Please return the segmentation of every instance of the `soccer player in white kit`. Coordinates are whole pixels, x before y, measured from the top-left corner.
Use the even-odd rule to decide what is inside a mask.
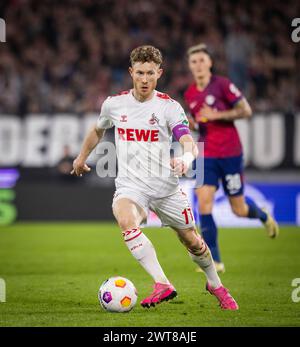
[[[166,94],[161,93],[156,90],[157,81],[164,72],[161,68],[162,58],[161,52],[153,46],[140,46],[132,51],[130,57],[131,64],[129,70],[133,83],[133,89],[108,98],[103,103],[98,121],[85,138],[79,156],[74,160],[72,173],[78,176],[90,171],[86,161],[89,155],[103,137],[106,129],[114,126],[118,161],[118,176],[115,181],[116,189],[113,201],[113,212],[121,230],[125,242],[129,250],[142,266],[154,280],[154,291],[140,303],[144,307],[149,307],[173,298],[178,294],[166,276],[157,258],[156,252],[151,242],[141,230],[140,225],[146,220],[149,209],[155,212],[161,220],[163,225],[167,225],[176,231],[179,239],[187,249],[193,261],[199,265],[206,275],[207,280],[206,289],[217,298],[222,309],[237,310],[238,306],[228,291],[222,284],[218,275],[209,249],[197,231],[192,212],[187,198],[180,188],[178,177],[186,173],[194,159],[198,154],[198,149],[190,134],[187,119],[183,110],[179,103],[172,99]],[[171,159],[166,154],[170,153],[172,134],[185,150],[182,156]]]

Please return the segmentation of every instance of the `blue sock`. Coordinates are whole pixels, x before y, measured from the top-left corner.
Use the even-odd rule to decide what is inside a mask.
[[[200,216],[201,220],[201,233],[206,243],[210,249],[212,256],[214,261],[221,262],[220,252],[219,250],[217,237],[218,231],[217,233],[217,228],[212,215],[210,214],[204,214]]]
[[[259,219],[263,222],[266,222],[267,218],[267,214],[260,208],[255,204],[255,202],[247,198],[246,197],[246,202],[249,208],[248,217],[249,218],[255,219]]]

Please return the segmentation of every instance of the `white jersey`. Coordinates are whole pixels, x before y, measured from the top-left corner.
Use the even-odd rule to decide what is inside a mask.
[[[107,129],[115,126],[115,140],[118,163],[118,176],[115,182],[117,189],[125,187],[133,188],[143,193],[157,198],[171,195],[179,189],[179,184],[178,179],[170,168],[170,151],[172,140],[172,131],[175,126],[182,124],[186,126],[188,122],[184,111],[180,104],[166,95],[155,90],[152,98],[144,102],[140,102],[135,98],[131,90],[115,96],[109,97],[104,101],[99,118],[97,122],[97,128]]]

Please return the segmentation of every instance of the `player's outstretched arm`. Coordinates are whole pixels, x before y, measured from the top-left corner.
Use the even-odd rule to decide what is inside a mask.
[[[205,104],[196,116],[196,121],[210,121],[219,120],[232,121],[237,119],[248,118],[252,115],[252,111],[250,106],[246,99],[244,97],[236,103],[233,108],[228,110],[222,111],[218,111],[215,109]]]
[[[85,173],[89,172],[91,170],[86,163],[87,158],[103,137],[105,132],[105,129],[100,129],[96,127],[96,124],[88,133],[85,138],[82,145],[81,150],[79,154],[73,163],[73,169],[71,172],[72,175],[81,176]]]
[[[220,119],[231,121],[232,120],[244,118],[248,118],[252,116],[252,110],[247,100],[243,97],[242,99],[237,102],[231,110],[218,112],[220,117]]]
[[[183,155],[180,157],[176,157],[171,160],[171,165],[175,172],[178,176],[181,176],[186,173],[194,160],[198,155],[198,149],[191,135],[187,134],[184,135],[179,138],[179,143],[182,145],[183,149]]]

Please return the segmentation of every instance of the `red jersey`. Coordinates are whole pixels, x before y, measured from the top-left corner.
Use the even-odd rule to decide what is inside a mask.
[[[198,90],[195,83],[189,86],[189,87],[184,94],[185,101],[191,114],[194,118],[204,104],[221,111],[232,109],[235,103],[239,101],[243,96],[234,84],[227,78],[215,75],[212,75],[208,84],[202,91]],[[216,120],[216,121],[199,122],[199,130],[200,136],[199,141],[204,141],[204,157],[210,157],[223,158],[227,157],[238,156],[242,154],[242,148],[238,133],[233,121]]]

